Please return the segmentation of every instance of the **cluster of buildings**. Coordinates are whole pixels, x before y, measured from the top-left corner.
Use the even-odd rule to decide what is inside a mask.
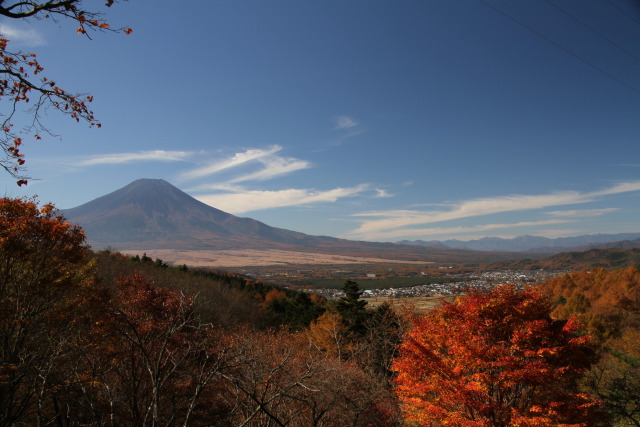
[[[527,285],[541,282],[555,276],[564,274],[564,272],[538,270],[534,271],[526,270],[501,270],[456,276],[456,282],[431,283],[405,287],[374,289],[363,289],[362,298],[395,298],[418,297],[447,296],[460,294],[469,289],[489,289],[502,284],[509,284],[521,288]],[[338,298],[344,295],[341,289],[324,289],[312,289],[311,292],[324,296],[329,299]]]

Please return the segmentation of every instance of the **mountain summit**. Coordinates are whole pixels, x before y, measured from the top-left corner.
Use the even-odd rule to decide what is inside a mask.
[[[158,249],[162,248],[181,249],[227,249],[269,247],[292,244],[297,245],[306,245],[319,238],[292,231],[271,227],[258,221],[247,218],[240,218],[202,203],[162,179],[139,179],[120,189],[75,208],[64,210],[63,213],[69,221],[81,225],[87,234],[89,242],[95,249],[113,245],[118,249]]]

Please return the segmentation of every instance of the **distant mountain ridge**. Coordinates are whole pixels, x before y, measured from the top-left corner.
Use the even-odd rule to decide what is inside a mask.
[[[615,269],[633,266],[640,269],[640,248],[605,248],[601,249],[591,249],[584,251],[572,251],[559,253],[540,259],[522,259],[514,261],[499,262],[490,264],[485,268],[488,270],[501,269],[523,270],[585,270],[597,267],[601,267],[609,269]]]
[[[465,249],[479,251],[524,252],[547,253],[551,254],[569,251],[583,251],[600,248],[640,248],[640,233],[620,233],[618,234],[601,234],[585,235],[573,237],[549,238],[528,235],[516,237],[512,239],[506,239],[494,237],[488,237],[470,241],[450,240],[442,241],[404,240],[396,243],[438,248]]]
[[[499,260],[530,257],[532,254],[516,253],[512,251],[531,251],[536,248],[544,248],[536,258],[545,253],[561,252],[562,248],[606,243],[627,240],[624,247],[633,247],[635,239],[640,238],[640,233],[619,235],[593,235],[587,239],[575,238],[549,239],[532,236],[525,236],[510,240],[495,238],[487,238],[469,242],[451,240],[443,242],[411,242],[387,243],[354,241],[324,236],[315,236],[270,226],[249,218],[240,218],[200,202],[162,179],[139,179],[120,189],[82,205],[61,211],[69,221],[80,225],[85,230],[89,244],[97,250],[109,247],[119,250],[150,250],[155,249],[188,250],[273,249],[281,250],[324,253],[417,261],[470,262],[491,262]]]

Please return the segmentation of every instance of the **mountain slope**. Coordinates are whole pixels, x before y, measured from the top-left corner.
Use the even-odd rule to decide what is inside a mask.
[[[578,236],[574,237],[550,238],[526,235],[508,239],[493,237],[487,237],[475,240],[463,241],[457,240],[435,241],[424,241],[420,240],[412,241],[405,240],[397,243],[418,245],[428,247],[447,247],[453,249],[465,249],[479,251],[533,252],[540,253],[556,253],[568,251],[577,251],[595,248],[619,247],[616,243],[623,245],[622,241],[627,241],[623,247],[638,247],[637,243],[640,237],[640,233],[621,233],[617,234],[599,234]]]
[[[163,180],[157,179],[140,179],[118,190],[75,208],[64,210],[63,214],[72,222],[80,224],[88,235],[89,242],[94,246],[115,245],[123,249],[149,248],[150,243],[156,248],[228,248],[244,247],[248,238],[255,244],[266,243],[303,244],[312,236],[268,226],[258,221],[247,218],[240,218],[209,206],[195,199]]]
[[[516,261],[494,263],[487,266],[487,270],[500,269],[551,270],[584,270],[596,267],[603,267],[609,269],[621,268],[631,266],[640,266],[640,248],[632,248],[628,249],[618,248],[613,248],[609,249],[593,249],[582,251],[576,251],[559,253],[543,259],[523,259]]]

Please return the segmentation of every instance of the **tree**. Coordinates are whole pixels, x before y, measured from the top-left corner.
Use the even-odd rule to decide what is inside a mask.
[[[348,312],[349,311],[354,312],[364,310],[365,306],[368,305],[366,301],[360,299],[363,291],[361,291],[357,282],[350,280],[346,280],[343,286],[343,290],[346,295],[339,299],[338,305],[342,311]]]
[[[364,323],[366,315],[366,308],[367,302],[361,299],[362,291],[361,291],[357,282],[349,280],[344,282],[343,290],[345,295],[338,300],[335,308],[345,321],[350,332],[361,334],[364,332]]]
[[[70,224],[49,204],[40,207],[34,200],[2,198],[0,202],[0,426],[19,423],[36,402],[41,403],[48,397],[53,363],[62,353],[68,329],[73,327],[74,313],[73,307],[77,306],[90,277],[89,257],[84,234],[80,228]]]
[[[577,426],[598,425],[595,415],[598,406],[585,395],[577,392],[576,381],[593,361],[593,351],[588,337],[575,335],[579,325],[574,320],[554,321],[549,316],[551,308],[548,300],[541,292],[534,289],[519,291],[509,286],[502,286],[487,292],[473,291],[424,315],[412,319],[413,328],[408,331],[392,368],[398,373],[396,391],[404,406],[405,414],[408,419],[421,425],[506,426],[517,425],[535,426],[568,425]]]
[[[599,343],[604,344],[608,340],[617,338],[626,327],[640,324],[640,271],[632,267],[616,270],[607,270],[603,268],[597,268],[587,271],[580,271],[553,278],[541,284],[542,289],[552,295],[558,303],[551,315],[556,318],[565,319],[571,316],[576,316],[585,327],[588,333],[594,336]]]
[[[640,330],[633,328],[626,328],[621,337],[610,341],[605,348],[604,353],[596,365],[586,374],[581,383],[585,390],[604,400],[605,406],[609,412],[620,425],[627,425],[640,426]]]
[[[220,371],[224,369],[228,358],[224,333],[200,322],[194,310],[194,300],[180,292],[153,287],[148,278],[138,273],[119,279],[115,290],[97,303],[90,323],[86,325],[74,351],[78,357],[68,360],[64,367],[68,376],[66,394],[60,397],[60,406],[65,406],[66,424],[99,425],[183,425],[216,423],[231,410],[221,398]]]
[[[640,271],[632,266],[623,269],[611,270],[596,268],[589,271],[580,271],[553,278],[542,284],[542,288],[550,293],[559,303],[551,314],[557,318],[564,319],[575,315],[585,326],[587,332],[593,335],[600,346],[600,360],[582,379],[581,384],[584,390],[604,400],[605,407],[619,425],[640,425]]]
[[[226,425],[247,426],[358,426],[396,426],[396,408],[391,393],[370,377],[354,363],[346,363],[333,356],[321,351],[301,332],[279,331],[254,331],[243,329],[233,334],[231,351],[235,356],[235,368],[225,375],[235,405],[229,421]]]
[[[91,126],[101,127],[88,105],[94,98],[89,95],[75,94],[62,89],[52,80],[39,76],[44,69],[37,60],[35,54],[10,50],[8,39],[1,37],[0,42],[0,104],[2,108],[0,117],[3,135],[0,139],[0,145],[3,155],[0,159],[0,164],[5,171],[18,180],[18,185],[26,185],[28,177],[24,174],[25,159],[21,149],[23,141],[21,134],[29,135],[38,141],[43,134],[52,134],[41,120],[46,109],[52,108],[77,121],[87,122]],[[111,29],[104,20],[102,14],[84,8],[82,0],[35,0],[31,1],[11,0],[1,0],[0,5],[0,16],[12,19],[70,19],[78,25],[76,32],[88,36],[90,31],[122,31],[128,34],[133,31],[129,28]],[[20,130],[14,128],[17,112],[24,112],[32,118],[25,121],[25,127],[19,126]],[[116,0],[106,0],[105,5],[110,8]]]
[[[354,350],[354,344],[350,338],[347,328],[344,324],[342,317],[337,313],[330,311],[326,311],[317,319],[311,323],[306,333],[311,343],[320,351],[341,361],[350,359]]]
[[[371,374],[380,378],[386,382],[390,381],[394,374],[391,370],[392,363],[394,358],[397,354],[397,347],[402,341],[403,332],[405,328],[405,322],[400,314],[389,303],[385,302],[374,309],[369,315],[364,324],[365,330],[362,341],[362,350],[359,359],[361,360],[360,364]]]

